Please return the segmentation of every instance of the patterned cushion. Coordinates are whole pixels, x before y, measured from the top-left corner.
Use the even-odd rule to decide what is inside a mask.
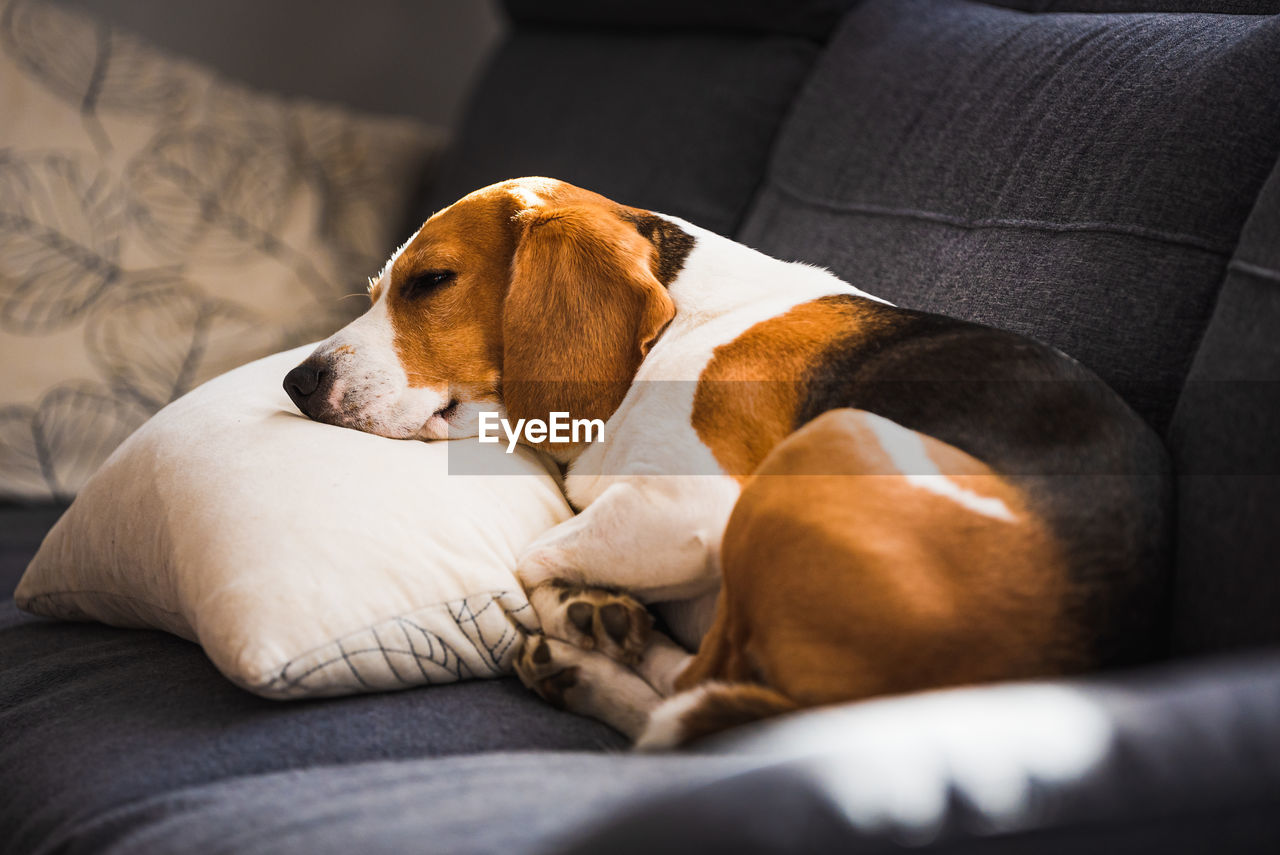
[[[244,90],[72,11],[32,0],[0,0],[0,282],[0,360],[6,367],[0,394],[0,498],[70,497],[116,445],[154,411],[202,381],[244,361],[327,334],[359,310],[360,300],[346,301],[398,241],[412,187],[440,144],[438,132],[410,122],[364,117],[310,103],[282,100]]]
[[[1099,373],[1158,429],[1167,422],[1248,211],[1280,150],[1280,18],[1206,15],[1032,15],[955,0],[870,0],[851,11],[811,76],[779,140],[765,187],[740,237],[769,253],[827,266],[857,286],[895,302],[1009,328],[1061,348]]]

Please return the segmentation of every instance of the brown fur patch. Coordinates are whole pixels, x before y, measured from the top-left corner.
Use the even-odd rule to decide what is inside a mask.
[[[721,731],[796,710],[798,706],[786,697],[766,687],[745,683],[726,684],[712,683],[701,687],[702,696],[696,705],[683,713],[680,718],[680,744],[694,741]]]
[[[943,442],[920,436],[930,457],[956,486],[983,497],[1000,499],[1013,514],[1014,522],[985,515],[901,477],[867,425],[868,414],[848,409],[825,413],[778,446],[747,485],[726,528],[722,549],[723,586],[716,623],[693,663],[677,683],[683,688],[708,679],[734,681],[758,679],[804,706],[935,687],[1069,672],[1080,667],[1083,655],[1064,615],[1070,588],[1058,545],[1017,488],[979,461]]]
[[[785,313],[752,326],[734,340],[717,347],[699,379],[694,399],[692,421],[695,430],[727,472],[742,481],[754,471],[773,448],[797,428],[796,417],[805,393],[805,382],[813,367],[833,340],[872,335],[884,324],[881,315],[842,298],[826,297],[798,305]]]
[[[574,418],[607,419],[622,401],[646,352],[675,314],[674,304],[648,265],[653,246],[619,217],[615,208],[604,204],[581,203],[531,211],[521,218],[525,229],[512,265],[511,287],[503,313],[504,368],[503,399],[511,418],[548,418],[551,411],[565,411]]]
[[[519,209],[517,201],[503,189],[487,188],[469,196],[432,217],[394,263],[386,296],[397,352],[412,387],[449,387],[453,395],[464,394],[473,400],[497,400],[501,371],[502,349],[502,309],[518,234],[511,220]],[[404,288],[414,277],[428,270],[456,271],[456,279],[424,296],[408,297]]]
[[[472,193],[430,218],[393,265],[386,295],[396,349],[411,386],[447,388],[454,398],[497,402],[500,396],[511,418],[547,418],[551,411],[567,411],[575,418],[608,418],[620,403],[644,355],[675,313],[663,286],[681,268],[693,239],[670,223],[646,211],[624,207],[594,193],[552,179],[526,178],[499,183]],[[428,271],[450,271],[455,277],[442,286],[412,296],[408,284]],[[381,296],[382,285],[372,290],[374,300]]]

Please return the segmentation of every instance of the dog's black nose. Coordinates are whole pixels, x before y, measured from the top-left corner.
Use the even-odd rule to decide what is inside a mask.
[[[288,372],[284,379],[284,389],[299,409],[308,416],[312,415],[308,407],[310,397],[323,385],[328,369],[323,361],[309,358]]]

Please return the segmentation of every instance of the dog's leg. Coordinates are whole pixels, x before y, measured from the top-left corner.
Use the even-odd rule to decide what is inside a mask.
[[[642,603],[693,597],[714,589],[719,577],[716,554],[724,527],[739,491],[733,479],[720,476],[648,476],[620,480],[609,487],[579,515],[559,525],[535,541],[519,561],[518,574],[546,634],[634,665],[642,659],[648,643],[652,620]]]
[[[649,711],[644,728],[635,740],[635,749],[639,751],[657,751],[671,749],[730,728],[737,727],[796,710],[798,706],[788,698],[769,688],[749,683],[706,682],[670,696]]]
[[[677,691],[676,682],[695,657],[662,632],[653,631],[650,635],[648,644],[639,663],[635,667],[635,671],[664,699]]]
[[[602,653],[585,650],[573,644],[539,635],[529,635],[514,662],[515,671],[524,684],[554,706],[605,722],[633,740],[637,739],[647,726],[650,712],[661,703],[662,697],[633,670]]]

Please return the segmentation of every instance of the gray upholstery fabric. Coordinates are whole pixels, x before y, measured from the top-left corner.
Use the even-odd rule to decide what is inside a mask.
[[[503,0],[509,15],[517,22],[562,25],[596,25],[620,27],[700,28],[735,29],[799,35],[821,40],[826,38],[843,13],[860,0],[701,0],[691,3],[686,0],[650,0],[644,3],[603,3],[596,0]]]
[[[734,231],[757,185],[778,125],[818,49],[815,43],[798,37],[596,30],[518,28],[496,56],[474,98],[458,138],[423,209],[422,218],[471,191],[502,179],[541,174],[586,187],[623,203],[682,216],[725,234]]]
[[[1020,9],[1031,12],[1098,12],[1105,13],[1128,12],[1198,12],[1222,14],[1271,14],[1280,12],[1280,0],[980,0],[988,4]]]
[[[171,793],[162,793],[94,819],[71,819],[48,829],[41,840],[52,848],[73,839],[78,851],[132,855],[223,852],[237,855],[295,853],[347,855],[434,853],[441,855],[513,855],[555,852],[585,825],[612,814],[628,802],[653,796],[675,783],[684,786],[719,778],[753,765],[743,758],[644,757],[557,753],[524,753],[441,758],[423,762],[383,762],[247,777]]]
[[[6,599],[0,614],[0,851],[445,853],[882,851],[905,848],[942,852],[1256,852],[1280,850],[1280,651],[1051,685],[1046,715],[1079,714],[1102,729],[1030,728],[1010,708],[1005,687],[938,694],[932,713],[876,715],[874,705],[851,705],[823,727],[818,714],[700,747],[709,754],[645,758],[615,754],[624,740],[603,726],[551,710],[510,679],[284,705],[255,698],[226,683],[195,646],[164,634],[24,618]],[[1276,19],[1031,16],[974,4],[873,0],[850,15],[794,109],[757,206],[740,234],[772,253],[817,262],[892,300],[1026,331],[1082,357],[1159,425],[1166,420],[1201,335],[1205,335],[1169,432],[1180,469],[1183,537],[1175,631],[1183,649],[1200,650],[1277,640],[1278,395],[1280,380],[1280,180],[1273,176],[1254,214],[1248,211],[1280,148]],[[530,16],[503,50],[476,100],[438,205],[493,179],[545,172],[731,233],[759,181],[776,130],[817,49],[810,37],[760,35],[749,17],[734,25],[757,35],[544,28],[560,18]],[[56,510],[0,518],[0,571],[16,578]],[[1037,8],[1261,8],[1264,0],[1025,0]],[[1028,763],[1027,746],[1067,746],[1080,734],[1105,733],[1104,751],[1079,768],[1067,752]],[[626,12],[601,11],[595,25],[643,23]],[[725,22],[693,6],[678,27]]]
[[[1116,852],[1157,855],[1280,852],[1280,723],[1280,650],[1252,657],[1127,674],[1116,678],[965,690],[844,707],[781,720],[728,740],[719,749],[737,758],[759,753],[770,761],[761,768],[708,784],[678,787],[629,810],[564,851],[573,855],[732,852],[740,854],[887,851],[1047,853]],[[1045,693],[1037,710],[1035,691]]]
[[[1013,329],[1057,346],[1098,372],[1158,429],[1164,429],[1251,204],[1280,151],[1280,18],[1195,15],[1143,16],[1033,15],[949,0],[871,0],[850,12],[814,71],[779,137],[765,187],[739,237],[769,253],[825,265],[858,286],[898,303]]]
[[[1171,426],[1170,446],[1178,471],[1179,534],[1174,609],[1174,647],[1189,652],[1280,642],[1280,493],[1280,165],[1271,176],[1246,227]]]
[[[451,684],[401,692],[285,704],[244,693],[216,672],[198,646],[163,633],[43,620],[19,614],[11,600],[0,601],[0,735],[0,841],[9,841],[14,852],[30,852],[53,825],[175,789],[240,776],[320,765],[489,751],[532,750],[594,750],[623,747],[625,739],[602,724],[552,709],[512,679]]]
[[[500,11],[488,3],[451,0],[362,0],[358,4],[343,0],[223,0],[211,3],[175,3],[170,0],[55,0],[85,10],[178,55],[198,61],[247,84],[280,93],[318,98],[366,111],[408,115],[451,127],[480,65],[502,33]]]
[[[1263,656],[1127,674],[1116,678],[959,690],[848,706],[780,720],[688,753],[656,756],[529,753],[376,762],[234,777],[118,803],[101,790],[40,788],[48,800],[26,817],[16,851],[86,851],[120,853],[404,853],[547,855],[551,853],[786,853],[887,851],[1056,853],[1090,851],[1138,853],[1268,852],[1280,845],[1280,733],[1274,713],[1280,702],[1279,651]],[[128,757],[107,757],[117,771],[126,768]]]
[[[45,535],[65,510],[63,505],[45,505],[25,506],[0,504],[0,600],[12,597],[13,592],[27,565],[38,549]]]

